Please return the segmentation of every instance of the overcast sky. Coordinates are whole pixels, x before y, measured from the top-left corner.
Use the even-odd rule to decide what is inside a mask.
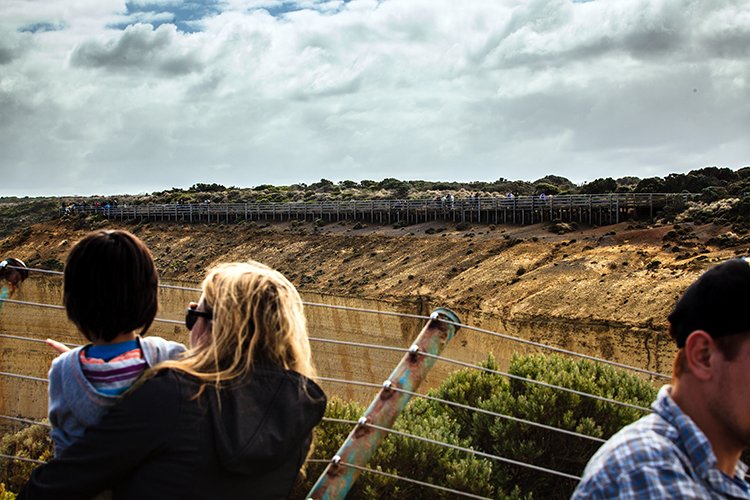
[[[351,1],[177,0],[1,0],[0,11],[0,196],[141,193],[208,182],[239,186],[385,178],[447,180],[535,179],[551,173],[579,182],[605,176],[659,176],[714,165],[738,168],[750,165],[750,11],[747,0],[464,0],[355,0]]]

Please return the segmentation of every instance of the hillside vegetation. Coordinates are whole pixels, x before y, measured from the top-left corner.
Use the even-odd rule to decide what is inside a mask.
[[[548,195],[618,193],[634,192],[677,193],[685,192],[701,194],[700,201],[694,203],[691,217],[700,222],[739,223],[743,227],[748,226],[746,218],[750,217],[750,166],[735,171],[728,168],[713,166],[690,171],[686,174],[671,173],[665,177],[640,178],[631,176],[619,178],[600,178],[579,186],[563,176],[548,175],[532,182],[520,180],[507,180],[462,182],[385,179],[378,181],[371,180],[334,182],[326,179],[310,184],[299,183],[286,186],[265,184],[247,188],[210,183],[198,183],[186,189],[176,188],[145,194],[126,194],[106,193],[96,196],[69,196],[30,198],[6,197],[0,199],[0,238],[19,228],[58,217],[61,208],[73,203],[93,205],[97,203],[115,202],[130,204],[165,203],[238,203],[381,199],[433,199],[450,193],[459,198],[477,194],[482,196],[531,195]],[[670,207],[662,216],[670,220],[689,207],[684,205]],[[728,200],[718,213],[706,205],[720,200]]]
[[[228,187],[214,183],[198,183],[187,189],[174,188],[149,194],[134,196],[120,196],[120,201],[135,203],[189,203],[206,201],[226,203],[308,201],[362,199],[430,199],[450,192],[459,197],[477,194],[503,196],[509,193],[528,195],[543,193],[547,195],[608,193],[613,192],[705,193],[708,202],[727,196],[742,196],[750,191],[750,166],[734,171],[728,168],[707,167],[684,174],[670,174],[664,178],[656,177],[641,179],[636,177],[602,178],[580,185],[575,184],[565,177],[548,175],[532,182],[500,178],[494,181],[452,182],[446,181],[403,180],[388,178],[378,181],[371,180],[334,182],[326,179],[310,184],[299,183],[287,186],[261,185],[250,188]],[[66,200],[75,201],[70,196]]]

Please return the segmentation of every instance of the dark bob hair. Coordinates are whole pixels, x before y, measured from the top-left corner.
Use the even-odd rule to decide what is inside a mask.
[[[108,343],[119,335],[140,329],[140,335],[145,334],[155,318],[158,305],[157,295],[158,277],[151,253],[142,241],[131,233],[121,230],[99,230],[88,234],[74,246],[67,258],[64,273],[64,303],[68,317],[89,341],[103,340]]]

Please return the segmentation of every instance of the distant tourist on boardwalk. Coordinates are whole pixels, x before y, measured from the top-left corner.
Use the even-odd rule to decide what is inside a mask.
[[[27,278],[29,273],[24,262],[19,259],[9,257],[1,261],[0,262],[0,282],[5,281],[8,285],[8,290],[4,285],[0,294],[0,298],[7,298],[8,296],[12,296],[18,286]]]
[[[656,400],[652,405],[654,412],[621,430],[599,449],[587,465],[581,482],[573,495],[574,499],[595,498],[750,498],[750,486],[745,479],[746,466],[739,461],[741,453],[750,446],[750,315],[746,312],[750,299],[750,262],[745,258],[730,260],[707,271],[687,289],[668,318],[669,330],[679,349],[673,365],[673,384],[662,387]]]
[[[300,296],[292,284],[278,272],[258,263],[221,264],[207,274],[199,302],[189,304],[185,320],[190,332],[191,347],[180,360],[167,361],[147,373],[136,386],[93,427],[55,459],[36,469],[18,499],[89,498],[105,489],[112,489],[114,498],[246,499],[287,499],[308,453],[314,426],[322,419],[326,404],[325,393],[312,381],[315,376]]]
[[[142,337],[152,324],[157,311],[158,275],[150,252],[140,239],[125,230],[100,230],[88,234],[73,247],[66,261],[63,285],[64,293],[63,300],[68,317],[91,344],[71,350],[56,341],[48,339],[47,343],[64,354],[54,360],[49,375],[49,419],[52,426],[51,436],[55,445],[55,456],[59,456],[64,449],[82,436],[87,428],[99,422],[102,416],[136,380],[146,369],[166,360],[174,358],[186,350],[182,344],[157,337]]]

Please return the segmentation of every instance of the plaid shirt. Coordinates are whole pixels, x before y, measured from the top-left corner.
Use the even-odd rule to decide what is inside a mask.
[[[572,499],[602,498],[639,499],[670,498],[698,499],[717,498],[750,498],[750,486],[745,480],[746,465],[739,462],[735,470],[735,476],[731,478],[720,471],[716,466],[716,459],[708,439],[690,418],[684,414],[670,396],[671,386],[663,386],[652,406],[655,412],[622,429],[600,448],[587,465],[582,480],[573,495]]]

